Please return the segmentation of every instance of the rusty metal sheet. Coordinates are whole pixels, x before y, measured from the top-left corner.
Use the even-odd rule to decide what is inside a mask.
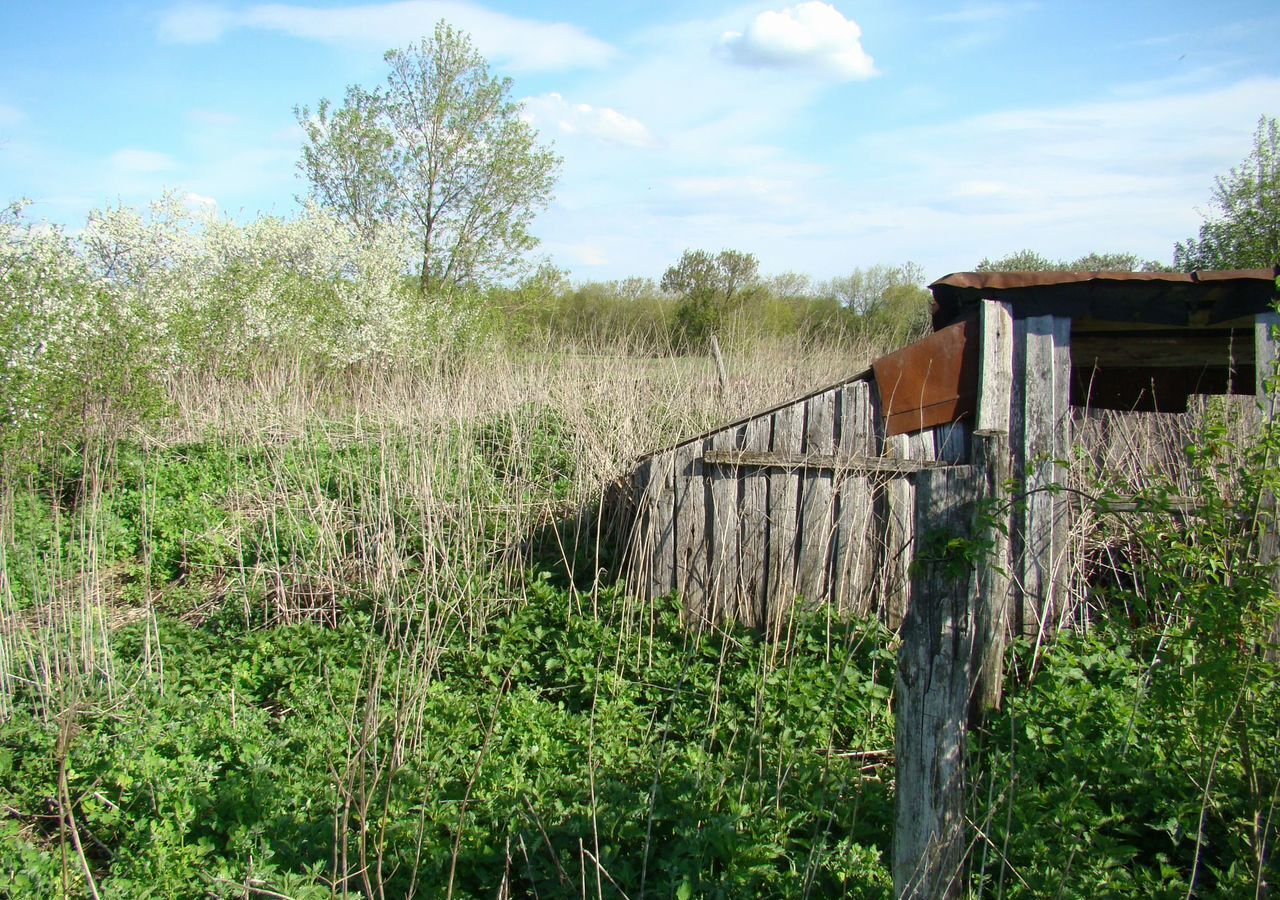
[[[1087,317],[1101,320],[1181,326],[1212,324],[1263,311],[1276,299],[1277,268],[1179,273],[1151,272],[961,272],[946,276],[929,285],[934,297],[934,327],[941,328],[963,316],[981,298],[1010,301],[1016,316],[1058,315],[1076,318]]]
[[[944,328],[910,345],[875,361],[872,366],[888,436],[913,433],[927,428],[956,422],[975,415],[977,402],[979,358],[978,326],[976,318],[969,318]]]

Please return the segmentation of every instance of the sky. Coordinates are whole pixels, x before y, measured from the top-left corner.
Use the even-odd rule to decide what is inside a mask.
[[[825,279],[873,264],[915,261],[932,279],[1028,247],[1056,259],[1112,250],[1170,262],[1174,242],[1197,233],[1215,177],[1245,159],[1260,115],[1280,116],[1280,3],[1095,0],[847,0],[734,4],[707,0],[605,0],[537,3],[406,0],[394,2],[83,2],[0,0],[0,202],[29,197],[29,215],[76,230],[94,207],[146,204],[168,190],[237,219],[295,214],[307,187],[297,168],[302,138],[294,108],[341,97],[347,85],[377,86],[385,77],[384,51],[416,43],[440,18],[469,33],[496,73],[507,76],[527,118],[564,159],[554,201],[533,223],[542,255],[581,280],[660,275],[686,248],[754,252],[766,273],[798,272]]]

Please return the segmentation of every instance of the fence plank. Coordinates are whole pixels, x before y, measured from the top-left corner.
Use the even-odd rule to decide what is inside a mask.
[[[831,598],[840,613],[870,615],[875,600],[871,580],[874,545],[872,538],[873,512],[873,495],[870,477],[856,470],[847,470],[838,474],[835,483],[837,498],[836,531],[832,565],[834,584]],[[841,390],[838,447],[841,455],[873,457],[877,452],[870,383],[862,381],[847,385]]]
[[[764,610],[769,588],[768,573],[766,566],[768,545],[769,499],[769,482],[766,469],[740,471],[742,501],[740,508],[741,535],[740,540],[740,607],[742,624],[749,626],[758,626],[764,622]],[[768,451],[771,434],[771,421],[769,417],[762,417],[748,421],[744,427],[743,450]]]
[[[800,526],[801,530],[797,579],[797,590],[802,597],[816,604],[828,598],[830,586],[827,579],[828,566],[834,535],[834,492],[832,471],[816,470],[804,473],[801,494]],[[835,423],[836,391],[828,391],[807,401],[803,453],[835,456]]]
[[[1060,594],[1066,573],[1062,561],[1065,539],[1067,506],[1051,489],[1062,480],[1063,471],[1056,461],[1066,455],[1069,437],[1069,380],[1070,376],[1069,321],[1063,317],[1043,316],[1026,318],[1020,376],[1014,380],[1021,386],[1021,461],[1025,499],[1013,516],[1018,555],[1015,559],[1015,576],[1020,580],[1020,626],[1023,634],[1034,635],[1054,625],[1054,596]]]
[[[650,475],[650,514],[654,529],[654,545],[650,570],[650,596],[655,597],[669,592],[675,588],[674,570],[676,537],[676,528],[674,503],[675,497],[675,450],[670,450],[653,457]]]
[[[768,549],[768,607],[766,611],[766,625],[770,633],[776,636],[783,624],[788,620],[795,597],[796,583],[795,569],[800,471],[775,466],[769,470]],[[773,413],[773,438],[771,448],[774,452],[797,453],[801,451],[803,435],[803,405],[796,402]]]
[[[711,538],[711,577],[712,607],[709,611],[714,622],[729,619],[742,620],[742,587],[739,566],[740,517],[739,496],[740,489],[739,472],[731,468],[709,467],[712,533]],[[710,443],[712,450],[735,451],[739,449],[746,429],[737,427],[722,430],[712,436]]]
[[[896,629],[901,623],[907,607],[909,595],[909,568],[914,532],[914,517],[915,489],[908,477],[887,477],[882,480],[882,525],[884,537],[884,556],[880,571],[882,590],[882,613],[888,626]],[[910,434],[883,438],[884,453],[889,457],[908,459],[919,444]]]
[[[675,486],[674,512],[676,533],[675,544],[675,588],[681,595],[685,614],[690,623],[704,624],[709,614],[709,529],[707,515],[706,495],[708,488],[702,460],[705,441],[696,441],[678,448],[674,454]]]

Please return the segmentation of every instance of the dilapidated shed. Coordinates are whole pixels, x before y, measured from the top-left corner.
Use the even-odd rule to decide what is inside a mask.
[[[930,285],[934,297],[933,332],[846,380],[651,454],[639,463],[631,486],[637,514],[629,545],[629,583],[648,596],[679,591],[691,620],[712,623],[730,619],[769,629],[780,628],[793,604],[826,605],[841,613],[878,614],[895,627],[906,610],[914,535],[915,477],[922,469],[970,464],[977,432],[1007,434],[1008,469],[1020,482],[1022,502],[1011,506],[1008,525],[1009,622],[1015,632],[1036,633],[1051,623],[1069,565],[1063,556],[1071,506],[1065,494],[1044,488],[1060,482],[1078,424],[1090,409],[1182,414],[1192,394],[1263,394],[1263,384],[1276,358],[1276,270],[1186,273],[984,272],[952,274]]]

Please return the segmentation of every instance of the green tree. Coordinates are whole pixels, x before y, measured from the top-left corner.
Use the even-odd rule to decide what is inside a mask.
[[[726,316],[739,306],[759,288],[760,281],[758,261],[753,254],[731,250],[723,250],[716,254],[700,250],[686,250],[677,263],[666,270],[660,282],[663,291],[679,296],[674,325],[677,345],[686,349],[700,345],[721,326]]]
[[[1069,271],[1084,272],[1137,271],[1150,272],[1169,271],[1171,267],[1156,260],[1142,260],[1137,254],[1118,252],[1093,252],[1072,260],[1053,260],[1031,249],[1026,249],[994,259],[984,257],[976,267],[976,271],[1004,271],[1013,272],[1036,271]]]
[[[1213,211],[1199,229],[1199,236],[1176,244],[1174,252],[1175,265],[1186,270],[1211,269],[1268,268],[1280,263],[1280,125],[1275,118],[1262,116],[1255,131],[1252,151],[1242,163],[1216,179],[1210,200]]]
[[[849,275],[833,278],[826,289],[855,318],[861,333],[881,336],[892,346],[918,338],[928,330],[931,295],[924,286],[925,278],[923,269],[913,261],[899,265],[878,264],[853,270]]]
[[[299,167],[310,183],[312,196],[365,235],[389,224],[411,228],[420,255],[419,280],[424,293],[440,287],[487,282],[511,274],[537,241],[527,230],[535,214],[549,202],[562,160],[538,142],[535,130],[520,117],[520,105],[511,99],[511,79],[494,76],[467,36],[442,21],[418,46],[389,51],[384,57],[390,70],[384,87],[370,91],[352,85],[339,108],[322,99],[314,112],[306,106],[294,110],[306,136]]]

